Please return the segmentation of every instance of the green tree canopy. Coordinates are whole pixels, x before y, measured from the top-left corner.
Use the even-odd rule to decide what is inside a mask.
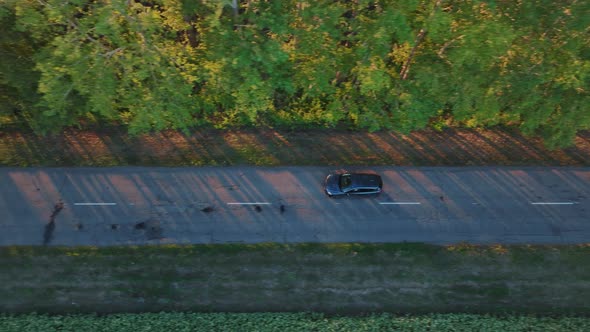
[[[198,126],[306,126],[333,127],[341,124],[371,130],[392,130],[405,133],[428,126],[441,115],[458,126],[479,127],[499,125],[517,126],[527,135],[541,135],[551,147],[570,145],[578,131],[590,128],[589,94],[590,78],[590,3],[586,1],[528,1],[372,0],[343,1],[324,0],[248,1],[128,0],[97,1],[89,0],[5,0],[0,7],[0,26],[4,32],[0,37],[0,114],[19,113],[41,134],[92,121],[126,124],[132,134],[171,128],[185,130]]]

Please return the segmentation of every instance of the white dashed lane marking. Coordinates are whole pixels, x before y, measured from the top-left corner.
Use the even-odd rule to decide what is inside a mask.
[[[571,205],[578,204],[578,202],[531,202],[532,205]]]
[[[272,203],[266,202],[228,202],[227,205],[269,205]]]
[[[117,203],[113,203],[107,202],[109,203],[99,202],[77,202],[79,203],[74,203],[74,205],[79,206],[110,206],[117,205]]]
[[[422,203],[418,202],[379,202],[379,204],[384,205],[419,205]]]
[[[118,203],[111,202],[77,202],[72,205],[79,206],[114,206]],[[530,202],[531,205],[572,205],[579,204],[578,202]],[[271,202],[227,202],[226,205],[271,205]],[[421,205],[421,202],[379,202],[380,205]],[[128,205],[135,205],[133,202]],[[471,203],[474,204],[480,204],[478,203]],[[337,202],[336,204],[341,204]]]

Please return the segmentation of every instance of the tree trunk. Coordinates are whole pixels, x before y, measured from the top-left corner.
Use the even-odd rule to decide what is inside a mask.
[[[410,69],[411,63],[416,52],[421,43],[424,39],[427,32],[426,28],[421,28],[416,38],[415,43],[411,51],[400,72],[400,76],[401,80],[406,80]],[[437,0],[434,6],[432,11],[429,16],[431,17],[438,8],[440,7],[442,0]]]
[[[234,16],[237,17],[239,14],[238,0],[232,0],[232,5],[231,3],[234,12]]]

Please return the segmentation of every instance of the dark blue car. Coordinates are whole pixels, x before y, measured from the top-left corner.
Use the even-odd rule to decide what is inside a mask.
[[[342,174],[332,174],[328,175],[325,181],[325,191],[328,196],[351,195],[356,195],[379,194],[382,190],[383,185],[381,177],[377,174],[363,173],[346,173]]]

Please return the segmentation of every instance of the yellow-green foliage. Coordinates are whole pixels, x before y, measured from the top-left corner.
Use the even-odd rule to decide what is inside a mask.
[[[126,1],[6,0],[0,11],[0,47],[0,112],[21,111],[38,132],[48,132],[95,119],[126,124],[130,132],[137,134],[171,128],[187,130],[196,126],[332,126],[343,123],[373,131],[384,129],[406,133],[429,125],[441,109],[448,110],[456,123],[471,127],[518,124],[525,134],[541,134],[550,147],[571,144],[577,131],[589,128],[590,44],[587,32],[590,3],[586,1],[335,1],[260,1],[237,1],[239,8],[232,8],[233,1],[184,1],[176,0]]]

